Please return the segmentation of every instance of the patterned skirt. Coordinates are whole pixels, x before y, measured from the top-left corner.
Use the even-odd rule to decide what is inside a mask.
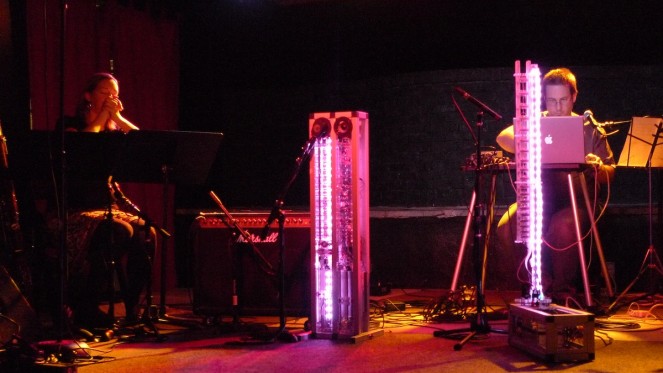
[[[97,228],[106,218],[108,210],[92,210],[90,211],[84,211],[70,212],[68,215],[67,244],[67,248],[69,260],[69,269],[75,273],[81,270],[84,266],[92,238]],[[120,210],[112,209],[113,219],[123,221],[132,225],[132,226],[141,224],[142,220],[138,217]]]

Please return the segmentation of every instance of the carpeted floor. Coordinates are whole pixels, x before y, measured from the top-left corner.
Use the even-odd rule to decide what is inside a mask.
[[[467,321],[454,321],[442,311],[447,292],[437,290],[393,291],[385,296],[371,298],[374,307],[370,333],[354,342],[312,338],[303,330],[306,318],[287,317],[287,331],[300,337],[298,342],[269,341],[253,338],[255,331],[261,331],[260,336],[275,337],[280,321],[276,316],[243,317],[236,324],[230,319],[206,318],[192,314],[186,290],[170,292],[168,312],[178,323],[157,322],[155,326],[161,338],[157,339],[149,328],[138,334],[133,330],[124,337],[98,342],[86,342],[85,349],[75,349],[83,356],[72,364],[35,364],[43,371],[55,371],[59,368],[86,372],[135,372],[139,371],[172,372],[341,372],[349,371],[384,372],[530,372],[549,370],[593,372],[663,372],[663,320],[663,305],[639,303],[640,311],[651,310],[649,316],[642,312],[633,317],[633,306],[628,301],[612,316],[597,317],[594,338],[595,359],[573,362],[547,363],[520,348],[510,347],[507,334],[508,322],[505,306],[517,295],[512,292],[487,292],[489,333],[480,333],[459,350],[454,349],[459,339],[434,336],[435,331],[469,327]]]

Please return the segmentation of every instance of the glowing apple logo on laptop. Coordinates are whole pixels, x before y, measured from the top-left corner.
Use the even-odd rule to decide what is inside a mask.
[[[548,135],[544,138],[544,143],[549,145],[553,143],[553,138],[550,134]]]

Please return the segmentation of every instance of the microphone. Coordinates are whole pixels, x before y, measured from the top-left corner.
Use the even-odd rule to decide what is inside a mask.
[[[171,234],[163,228],[162,228],[157,225],[144,213],[139,209],[137,205],[127,198],[121,190],[118,183],[113,180],[113,176],[109,176],[108,183],[109,188],[113,191],[112,195],[118,200],[131,209],[133,213],[145,222],[145,227],[153,227],[165,237],[171,237]]]
[[[474,97],[459,87],[457,86],[453,88],[468,101],[474,104],[480,108],[484,111],[488,112],[495,120],[501,120],[502,116]]]
[[[310,149],[317,140],[318,139],[326,136],[329,134],[331,127],[329,120],[325,118],[319,118],[314,121],[311,130],[311,136],[307,142],[304,148],[306,150]]]
[[[611,128],[611,127],[631,122],[627,120],[625,121],[611,121],[599,122],[595,119],[591,110],[588,109],[584,111],[583,115],[586,121],[587,121],[595,128],[602,129]],[[619,133],[619,129],[609,132],[604,135],[609,136]]]
[[[318,118],[313,124],[311,130],[311,138],[320,138],[326,136],[330,132],[331,126],[329,120],[325,118]]]
[[[328,119],[324,118],[319,118],[314,121],[311,130],[311,137],[307,141],[302,148],[303,152],[301,156],[297,158],[297,162],[299,163],[305,160],[309,155],[318,139],[326,136],[330,133],[331,125]]]
[[[118,183],[112,180],[111,176],[109,183],[110,186],[113,191],[113,195],[115,198],[131,208],[138,216],[142,218],[142,213],[140,209],[131,201],[124,195],[120,188]]]
[[[588,109],[584,111],[583,115],[585,119],[585,120],[589,121],[590,124],[595,127],[601,127],[605,124],[599,122],[594,118],[593,113],[591,110]]]
[[[590,109],[584,111],[583,115],[587,121],[589,121],[591,125],[595,127],[608,128],[614,126],[623,124],[630,123],[630,120],[618,121],[611,121],[599,122],[594,118],[593,113]]]

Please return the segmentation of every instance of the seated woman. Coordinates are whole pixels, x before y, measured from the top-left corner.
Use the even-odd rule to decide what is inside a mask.
[[[151,274],[150,262],[156,243],[155,229],[147,230],[143,220],[129,212],[122,211],[115,198],[113,187],[118,187],[111,181],[111,174],[98,180],[82,180],[71,178],[67,180],[67,226],[66,245],[68,253],[69,273],[67,300],[73,314],[73,322],[77,327],[88,328],[110,327],[115,323],[114,316],[101,312],[99,304],[105,294],[114,293],[113,278],[116,269],[126,311],[126,321],[137,320],[141,293]],[[65,131],[95,132],[118,131],[126,132],[139,129],[120,114],[123,109],[119,96],[119,83],[111,74],[97,73],[92,76],[84,90],[75,117],[66,118],[64,125]]]

